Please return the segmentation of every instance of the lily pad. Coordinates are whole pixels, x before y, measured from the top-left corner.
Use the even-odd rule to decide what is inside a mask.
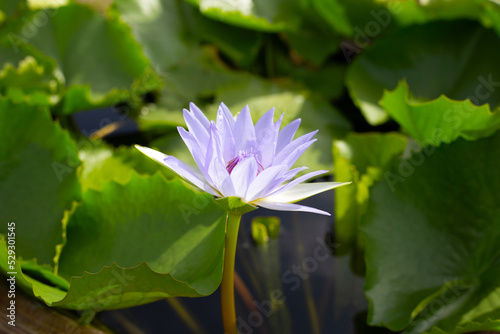
[[[366,249],[365,256],[367,268],[365,291],[370,305],[368,319],[371,325],[384,325],[395,331],[406,329],[405,333],[420,333],[437,326],[447,333],[460,333],[456,328],[472,321],[485,321],[489,314],[498,314],[500,307],[499,297],[500,251],[497,246],[500,240],[500,199],[497,194],[500,182],[497,166],[499,162],[500,132],[496,132],[493,136],[472,141],[460,139],[431,150],[413,153],[408,159],[395,161],[384,173],[385,179],[372,187],[367,211],[361,226]]]
[[[62,130],[58,124],[53,122],[49,111],[45,108],[13,103],[4,98],[0,98],[0,219],[4,222],[14,222],[16,226],[16,256],[26,260],[37,258],[38,263],[54,266],[57,245],[63,244],[63,219],[65,211],[71,209],[73,201],[78,201],[81,195],[77,175],[77,169],[80,163],[76,146],[67,132]],[[0,225],[0,233],[6,235],[7,223]]]
[[[30,55],[47,58],[56,66],[55,75],[66,90],[62,111],[66,113],[101,106],[106,106],[130,97],[130,91],[136,82],[143,76],[147,74],[149,63],[142,53],[140,46],[133,38],[130,29],[114,15],[106,17],[85,6],[70,4],[56,9],[46,9],[26,12],[23,17],[9,25],[3,32],[15,47]]]
[[[106,309],[132,306],[171,296],[202,296],[210,294],[218,287],[221,277],[226,212],[217,206],[211,196],[190,190],[180,180],[166,181],[162,175],[140,176],[134,174],[129,182],[124,185],[113,182],[107,183],[101,191],[89,190],[83,195],[83,201],[68,221],[67,232],[68,242],[61,255],[59,273],[71,283],[68,295],[54,305],[82,309],[94,307],[95,301],[84,301],[106,291],[108,295],[100,306]],[[109,283],[113,276],[113,272],[134,277],[121,282]]]
[[[395,90],[390,92],[385,92],[380,104],[388,113],[395,120],[421,145],[429,145],[438,146],[442,143],[449,143],[460,137],[470,140],[474,140],[489,136],[500,127],[500,111],[492,112],[488,103],[477,107],[469,101],[456,101],[443,96],[427,102],[418,102],[410,97],[409,88],[405,82],[401,82]]]
[[[500,52],[500,40],[493,30],[486,29],[472,21],[459,20],[447,22],[440,21],[405,27],[384,38],[377,41],[352,62],[347,72],[346,82],[350,95],[370,124],[375,125],[383,123],[388,119],[388,115],[378,104],[383,94],[384,89],[394,89],[400,80],[406,79],[414,97],[420,101],[424,101],[438,98],[442,94],[454,100],[464,100],[468,98],[476,105],[489,104],[493,110],[499,103],[500,95],[491,93],[497,87],[500,74],[495,55]]]

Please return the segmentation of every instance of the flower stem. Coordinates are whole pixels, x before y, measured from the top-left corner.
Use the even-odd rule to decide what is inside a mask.
[[[225,334],[237,334],[237,330],[234,295],[234,269],[236,248],[238,233],[241,217],[241,215],[233,214],[228,212],[226,225],[225,244],[222,282],[221,283],[221,303],[223,326]]]

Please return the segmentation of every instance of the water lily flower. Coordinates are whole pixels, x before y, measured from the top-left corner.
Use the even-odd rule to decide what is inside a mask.
[[[189,166],[178,159],[146,147],[136,146],[144,154],[169,168],[191,184],[216,197],[227,212],[222,280],[221,281],[221,305],[224,333],[237,334],[236,314],[234,300],[234,264],[238,232],[242,214],[252,210],[259,206],[270,209],[286,211],[304,211],[327,215],[331,214],[321,210],[293,203],[324,191],[348,184],[338,182],[302,183],[314,177],[329,172],[325,170],[311,172],[293,180],[293,178],[307,167],[291,168],[305,150],[315,142],[316,130],[293,140],[300,123],[300,119],[295,120],[280,130],[283,115],[274,123],[274,108],[265,113],[254,125],[248,106],[244,107],[236,118],[222,102],[219,108],[216,121],[210,121],[198,107],[191,103],[189,110],[183,109],[184,117],[188,130],[178,126],[179,133],[193,157],[197,167]]]
[[[189,111],[184,109],[183,114],[188,130],[178,126],[179,133],[194,159],[197,167],[189,166],[178,159],[149,148],[135,145],[141,152],[169,168],[185,180],[202,190],[218,198],[235,197],[254,207],[258,206],[274,210],[289,211],[302,211],[330,215],[328,212],[293,203],[325,191],[351,183],[332,182],[302,183],[312,178],[328,172],[324,170],[311,172],[294,179],[296,175],[308,167],[291,168],[297,160],[317,139],[312,139],[317,130],[293,139],[301,121],[298,118],[280,130],[283,115],[274,123],[274,107],[266,112],[254,125],[248,105],[244,107],[236,118],[234,117],[225,104],[221,103],[217,113],[216,121],[210,121],[198,107],[191,102]]]

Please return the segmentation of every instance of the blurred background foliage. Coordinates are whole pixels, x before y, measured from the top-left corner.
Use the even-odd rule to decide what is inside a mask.
[[[151,146],[186,161],[190,159],[175,129],[183,125],[182,112],[192,101],[213,118],[221,101],[235,113],[248,103],[255,120],[274,105],[286,123],[301,117],[303,133],[319,129],[318,142],[296,163],[315,169],[330,169],[339,181],[353,181],[353,185],[336,190],[334,229],[338,255],[351,254],[353,271],[366,278],[365,292],[369,303],[368,324],[408,333],[461,333],[477,330],[500,330],[500,242],[499,106],[500,4],[494,0],[359,1],[337,0],[143,0],[98,1],[94,0],[0,0],[0,213],[2,240],[0,267],[7,273],[7,221],[16,221],[17,283],[49,305],[96,311],[133,306],[172,296],[205,296],[216,290],[221,278],[225,214],[209,197],[198,193],[130,147],[134,143]],[[148,285],[112,280],[117,271],[124,277],[137,277]]]

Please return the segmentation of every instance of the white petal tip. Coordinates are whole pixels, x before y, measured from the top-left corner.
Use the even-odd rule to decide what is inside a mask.
[[[150,158],[151,158],[161,163],[164,163],[164,160],[169,156],[160,152],[147,147],[142,146],[138,145],[134,145],[137,149]]]

